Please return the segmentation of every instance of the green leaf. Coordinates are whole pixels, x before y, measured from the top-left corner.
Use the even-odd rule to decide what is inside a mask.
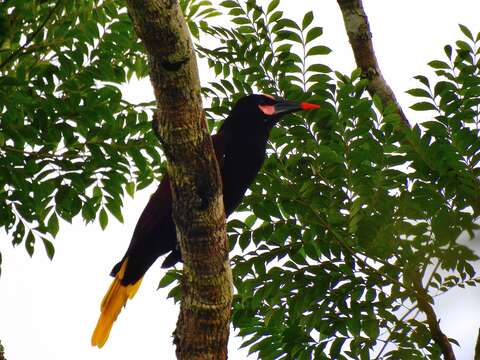
[[[28,233],[28,234],[25,241],[25,247],[30,257],[32,257],[34,252],[35,237],[34,236],[33,232],[30,230]]]
[[[292,20],[285,18],[281,18],[283,19],[278,20],[277,24],[274,27],[274,29],[278,29],[279,30],[285,28],[290,28],[296,30],[300,30],[300,28],[297,23]]]
[[[107,202],[106,206],[112,215],[114,215],[115,218],[122,223],[124,222],[123,216],[121,210],[121,206],[120,208],[121,203],[116,201],[113,199],[112,199]]]
[[[417,111],[422,111],[437,110],[437,108],[432,104],[428,102],[420,102],[411,106],[410,108]]]
[[[383,120],[385,123],[394,125],[395,127],[399,125],[401,122],[402,121],[400,117],[397,113],[394,113],[384,116]]]
[[[277,34],[278,38],[282,40],[289,40],[294,41],[300,43],[302,43],[302,41],[299,35],[296,33],[292,31],[286,30],[280,30],[282,31],[278,31]]]
[[[59,223],[58,218],[55,212],[52,212],[52,214],[49,219],[48,222],[47,227],[50,233],[54,236],[56,236],[59,230]]]
[[[250,34],[255,33],[255,29],[253,27],[249,26],[241,26],[237,29],[243,34]]]
[[[21,82],[18,81],[17,78],[10,76],[1,76],[0,79],[0,86],[16,86],[21,85]]]
[[[363,321],[363,329],[367,336],[374,340],[378,338],[380,332],[379,330],[378,323],[376,320],[372,319],[368,319],[368,320]]]
[[[430,93],[423,89],[418,88],[412,89],[411,89],[405,92],[411,95],[416,97],[420,97],[431,98],[431,97]]]
[[[242,250],[242,251],[246,249],[250,243],[251,239],[251,233],[249,232],[245,232],[241,234],[238,241],[239,245]]]
[[[448,58],[451,59],[452,55],[452,46],[448,45],[447,44],[444,48],[444,51]]]
[[[189,28],[190,32],[194,38],[199,39],[200,35],[198,26],[193,22],[190,21],[187,23]]]
[[[305,41],[306,44],[319,37],[323,34],[323,28],[321,27],[313,27],[308,31],[306,36]]]
[[[361,323],[359,318],[355,317],[347,320],[347,324],[348,328],[353,335],[356,336],[360,335],[361,327]]]
[[[127,192],[132,198],[134,197],[135,189],[135,183],[133,182],[128,182],[127,184],[126,182],[125,188]]]
[[[456,90],[456,88],[454,84],[448,81],[438,81],[434,88],[434,92],[435,96],[445,97],[443,96],[445,96],[447,92],[455,92]]]
[[[108,216],[104,208],[102,208],[100,212],[99,219],[100,225],[103,231],[106,227],[108,223]]]
[[[378,110],[379,112],[383,113],[383,104],[381,99],[376,93],[373,97],[373,102],[375,106]]]
[[[345,343],[346,339],[347,338],[339,337],[334,340],[330,349],[330,353],[329,351],[330,357],[332,359],[339,359],[340,357],[340,353],[344,343]]]
[[[459,24],[460,29],[465,36],[467,36],[470,40],[474,41],[474,39],[473,35],[469,29],[465,26],[461,24]]]
[[[312,23],[314,16],[312,11],[310,11],[305,14],[303,19],[302,22],[302,30],[304,30]]]
[[[435,69],[450,69],[450,66],[446,63],[442,61],[437,60],[433,60],[428,63],[429,66]]]
[[[277,8],[280,2],[280,0],[272,0],[269,4],[267,8],[267,14],[271,13],[271,12]]]
[[[224,1],[223,1],[219,4],[222,6],[228,8],[235,8],[240,6],[234,1],[228,0]]]
[[[42,239],[47,255],[48,256],[50,260],[52,260],[54,256],[55,250],[52,242],[47,239],[43,237],[42,238]]]
[[[329,66],[322,64],[313,64],[308,67],[307,71],[310,72],[327,73],[331,73],[332,71],[332,70]]]
[[[429,85],[429,81],[425,76],[421,75],[416,75],[418,76],[413,77],[418,80],[422,83],[427,87],[431,87]]]
[[[459,40],[455,42],[455,43],[460,50],[462,50],[466,51],[470,53],[474,52],[473,51],[469,44],[464,41],[460,40]]]
[[[254,224],[256,222],[257,218],[255,215],[256,214],[251,214],[244,220],[244,224],[248,227],[251,228]]]
[[[320,46],[315,46],[308,50],[307,55],[307,56],[320,55],[328,55],[331,51],[328,47],[319,45]]]
[[[247,18],[242,16],[240,17],[236,17],[233,19],[232,20],[233,23],[241,25],[248,24],[250,23],[250,20]]]
[[[425,121],[427,122],[422,122],[422,126],[428,129],[428,132],[432,135],[436,137],[442,138],[446,138],[448,136],[447,129],[443,124],[437,121]]]
[[[165,273],[165,274],[159,282],[157,289],[164,288],[168,286],[178,279],[180,277],[179,276],[178,272],[172,270]]]
[[[268,21],[269,24],[277,22],[283,15],[283,12],[281,11],[277,11],[275,12],[274,12],[269,16]]]

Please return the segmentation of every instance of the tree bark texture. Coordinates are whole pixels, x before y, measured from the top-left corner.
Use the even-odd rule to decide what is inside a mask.
[[[225,217],[222,196],[222,185],[219,170],[206,124],[200,94],[200,86],[195,54],[186,23],[176,0],[127,0],[127,6],[137,34],[142,40],[149,58],[151,79],[157,102],[157,108],[153,124],[167,158],[173,201],[173,215],[183,259],[182,299],[179,317],[174,335],[177,359],[226,359],[232,296],[232,279],[228,256]]]
[[[378,64],[373,45],[369,22],[361,0],[337,0],[343,16],[345,26],[356,62],[357,66],[362,70],[362,75],[369,80],[368,90],[372,97],[375,93],[380,98],[385,105],[391,103],[395,104],[398,113],[404,123],[410,127],[408,120],[398,102],[393,91],[384,78]]]

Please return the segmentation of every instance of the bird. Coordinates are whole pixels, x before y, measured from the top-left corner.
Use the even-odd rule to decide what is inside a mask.
[[[245,193],[254,180],[265,161],[268,138],[272,129],[284,115],[303,110],[319,109],[320,105],[304,102],[296,102],[265,94],[249,94],[238,100],[216,134],[211,137],[216,157],[219,165],[223,187],[223,199],[226,218],[230,215],[241,202]],[[103,347],[109,336],[113,323],[128,300],[134,297],[145,273],[159,256],[169,253],[162,264],[162,268],[168,268],[181,261],[181,253],[177,243],[175,226],[172,217],[172,200],[169,175],[165,174],[155,193],[151,196],[138,221],[134,230],[130,244],[123,258],[113,267],[111,274],[114,278],[101,303],[101,313],[91,339],[92,346]]]

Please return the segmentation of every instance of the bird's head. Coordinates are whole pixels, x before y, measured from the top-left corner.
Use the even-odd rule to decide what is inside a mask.
[[[238,129],[239,127],[250,130],[259,129],[265,129],[268,133],[274,125],[279,122],[282,116],[302,110],[310,110],[319,108],[319,105],[303,102],[298,102],[288,101],[281,98],[263,94],[252,94],[243,97],[236,102],[229,117],[224,123],[228,124]]]

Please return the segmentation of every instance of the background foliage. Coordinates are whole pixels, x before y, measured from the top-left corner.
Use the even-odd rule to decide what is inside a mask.
[[[42,239],[50,258],[55,253],[51,240],[59,230],[59,218],[69,221],[80,212],[87,223],[98,219],[103,228],[107,225],[109,212],[122,221],[121,207],[124,191],[133,194],[136,187],[142,188],[151,183],[160,162],[156,138],[151,132],[146,110],[148,104],[131,104],[124,100],[118,86],[134,75],[144,77],[148,72],[145,55],[140,42],[136,39],[127,13],[113,1],[7,1],[0,4],[0,23],[2,28],[0,42],[0,183],[0,225],[12,236],[14,245],[24,243],[28,253],[32,256],[35,241]]]
[[[331,50],[321,43],[322,29],[309,11],[299,25],[285,16],[274,0],[262,8],[254,2],[226,1],[215,7],[209,1],[181,0],[199,55],[206,60],[219,79],[203,87],[209,124],[214,130],[235,100],[253,91],[275,94],[294,100],[307,100],[321,104],[322,108],[301,116],[289,116],[272,133],[267,161],[240,210],[246,212],[242,220],[231,218],[228,225],[231,246],[239,255],[233,258],[236,293],[232,322],[245,339],[244,344],[261,359],[440,358],[440,352],[418,307],[419,298],[432,302],[432,298],[458,286],[476,286],[479,281],[474,265],[477,255],[456,241],[460,235],[472,236],[478,227],[474,221],[480,210],[478,187],[480,153],[479,126],[479,38],[461,25],[463,40],[445,48],[445,58],[429,62],[437,76],[433,79],[418,75],[419,87],[409,91],[416,101],[412,109],[423,112],[430,120],[410,128],[402,124],[393,107],[366,93],[366,81],[358,70],[341,75],[321,62]],[[108,224],[108,212],[121,220],[122,195],[145,187],[162,171],[161,158],[147,116],[151,104],[131,104],[123,100],[118,86],[132,76],[147,76],[146,57],[121,2],[107,1],[99,2],[6,1],[0,5],[0,209],[0,226],[6,229],[15,245],[23,243],[30,255],[36,240],[44,241],[49,256],[53,256],[53,239],[59,228],[59,217],[69,221],[79,213],[88,222],[98,219],[103,228]],[[232,26],[214,26],[208,19],[220,13],[229,14]],[[179,271],[170,271],[159,284],[166,287],[181,275]],[[423,280],[424,294],[413,285],[417,277]],[[179,287],[172,288],[171,296],[179,296]]]

